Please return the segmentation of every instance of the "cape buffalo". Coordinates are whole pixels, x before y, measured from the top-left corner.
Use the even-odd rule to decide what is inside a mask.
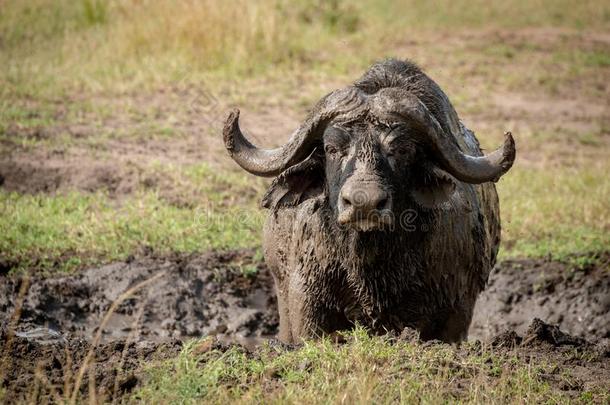
[[[245,138],[238,125],[239,109],[229,113],[223,132],[225,145],[231,157],[245,170],[255,175],[275,177],[261,204],[270,210],[264,229],[264,253],[266,262],[274,276],[280,316],[279,339],[292,342],[349,328],[358,322],[376,333],[400,331],[405,327],[417,328],[421,338],[456,342],[466,339],[477,295],[485,286],[491,269],[495,263],[500,241],[499,203],[494,183],[510,169],[515,159],[515,143],[510,133],[506,134],[503,146],[484,156],[474,133],[463,125],[448,98],[436,83],[411,62],[391,59],[375,64],[351,86],[331,92],[319,101],[302,124],[284,145],[275,149],[260,149]]]

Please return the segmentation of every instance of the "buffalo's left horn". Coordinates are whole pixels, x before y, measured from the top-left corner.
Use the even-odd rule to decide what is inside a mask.
[[[436,157],[445,170],[459,180],[473,184],[478,184],[490,181],[495,182],[512,167],[516,155],[515,142],[510,132],[505,133],[504,144],[493,152],[482,156],[471,156],[462,152],[452,138],[446,134],[436,119],[423,103],[418,101],[409,107],[409,113],[417,118],[424,127],[430,145],[434,150]]]

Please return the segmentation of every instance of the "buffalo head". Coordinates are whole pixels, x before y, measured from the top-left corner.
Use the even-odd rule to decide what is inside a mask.
[[[474,156],[464,152],[456,138],[465,136],[451,133],[441,117],[431,111],[435,104],[425,104],[422,95],[400,86],[377,88],[373,91],[357,84],[331,93],[318,102],[302,125],[295,131],[286,144],[276,149],[262,149],[255,146],[245,138],[238,124],[239,110],[232,111],[227,118],[223,133],[225,145],[233,159],[246,171],[259,176],[277,176],[263,200],[263,206],[274,209],[297,205],[306,199],[324,194],[338,224],[360,231],[369,231],[392,225],[399,209],[405,207],[406,200],[427,208],[432,208],[451,198],[457,181],[474,184],[497,180],[512,167],[515,156],[514,139],[507,132],[503,146],[489,154]]]

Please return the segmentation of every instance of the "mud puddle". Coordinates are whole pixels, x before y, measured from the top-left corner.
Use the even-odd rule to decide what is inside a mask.
[[[136,341],[144,340],[157,342],[218,334],[219,339],[249,345],[276,334],[279,322],[272,278],[265,264],[253,258],[253,250],[237,251],[167,257],[143,257],[87,270],[75,276],[52,278],[31,278],[25,295],[16,332],[22,332],[39,328],[48,328],[66,336],[88,339],[94,335],[111,306],[130,288],[141,282],[155,277],[159,277],[117,305],[102,331],[101,340],[105,342],[128,337]],[[610,253],[599,260],[606,265],[578,270],[560,262],[541,260],[511,260],[503,262],[492,271],[487,289],[479,297],[470,332],[470,338],[485,341],[508,329],[524,334],[534,317],[556,325],[568,333],[595,342],[610,339],[610,273],[607,269]],[[25,279],[17,277],[0,277],[0,316],[5,326],[14,311]]]

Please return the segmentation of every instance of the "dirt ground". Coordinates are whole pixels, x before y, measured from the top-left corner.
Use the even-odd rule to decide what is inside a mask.
[[[10,335],[6,330],[2,330],[0,336],[4,349],[2,355],[2,375],[3,385],[7,390],[4,399],[9,403],[66,403],[73,394],[79,375],[84,363],[88,364],[82,384],[78,384],[78,397],[94,397],[89,385],[94,382],[96,398],[102,402],[118,398],[129,393],[139,383],[139,373],[143,364],[176,356],[181,348],[181,342],[171,340],[165,343],[156,343],[148,341],[135,342],[122,339],[94,346],[84,339],[67,339],[57,335],[50,336],[48,332],[39,331],[37,338]],[[90,353],[92,361],[86,363],[85,360]]]
[[[182,339],[213,334],[247,345],[256,343],[256,338],[274,336],[279,322],[272,279],[263,263],[253,263],[252,251],[235,251],[203,255],[164,257],[145,257],[89,269],[76,276],[25,280],[20,278],[6,278],[0,281],[0,305],[3,319],[9,319],[24,282],[29,282],[29,288],[22,305],[18,333],[43,327],[81,338],[89,338],[94,334],[113,302],[117,301],[123,292],[140,282],[158,275],[162,277],[123,301],[109,319],[102,333],[102,341],[132,337],[136,340],[164,341],[175,338]],[[252,275],[244,275],[243,267],[252,269]]]
[[[159,278],[122,301],[104,325],[99,345],[93,348],[97,393],[108,398],[126,394],[138,384],[139,365],[154,358],[165,358],[176,354],[185,339],[209,335],[214,335],[219,345],[238,344],[255,351],[258,345],[274,336],[278,327],[278,318],[272,279],[264,263],[256,261],[253,250],[166,257],[145,256],[90,269],[76,276],[28,279],[3,276],[0,280],[0,316],[4,321],[2,336],[4,381],[10,395],[23,398],[32,393],[30,381],[35,374],[46,376],[35,379],[43,390],[49,384],[56,386],[60,396],[69,391],[64,370],[69,367],[75,377],[83,360],[91,348],[90,342],[111,306],[130,287],[159,274]],[[563,389],[579,391],[610,377],[610,324],[609,273],[601,268],[571,270],[563,263],[540,260],[512,260],[501,263],[492,273],[488,289],[480,296],[471,330],[471,338],[506,350],[518,348],[518,356],[546,357],[579,370],[579,382]],[[592,353],[592,361],[576,360],[568,353],[574,349]],[[548,376],[550,385],[566,383],[559,376]],[[15,307],[20,308],[19,321],[15,322]],[[87,383],[80,389],[86,394]]]
[[[20,307],[20,319],[16,330],[17,334],[45,327],[64,335],[88,339],[94,334],[111,305],[130,287],[158,275],[159,279],[122,301],[107,322],[101,336],[103,341],[127,338],[159,342],[214,334],[224,341],[233,341],[249,346],[277,333],[278,320],[273,281],[264,262],[257,261],[252,250],[241,250],[194,255],[177,255],[169,257],[144,256],[89,269],[77,275],[62,277],[34,277],[30,279],[9,276],[0,278],[0,315],[5,321],[11,318],[16,306]],[[605,268],[610,256],[601,259],[602,266],[576,270],[561,262],[529,259],[504,261],[492,271],[487,289],[479,297],[470,333],[470,338],[488,341],[509,329],[523,335],[534,317],[558,325],[564,332],[595,342],[610,340],[610,297],[610,274]],[[28,293],[22,294],[24,282]]]

